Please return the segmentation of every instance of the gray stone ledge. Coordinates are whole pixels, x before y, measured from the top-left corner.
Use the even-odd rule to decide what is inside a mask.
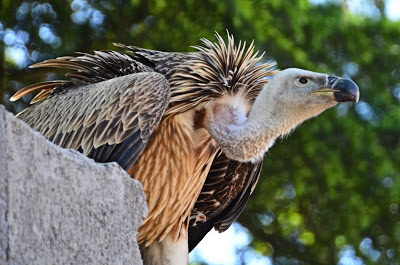
[[[0,104],[0,264],[142,264],[137,241],[137,230],[147,214],[147,208],[141,183],[130,178],[127,173],[115,163],[99,164],[75,151],[61,148],[50,142],[9,113]]]

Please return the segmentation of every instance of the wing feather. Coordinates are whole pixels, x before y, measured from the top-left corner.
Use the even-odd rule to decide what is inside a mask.
[[[75,79],[71,81],[65,80],[47,81],[31,85],[19,91],[10,98],[12,102],[28,94],[41,91],[32,101],[32,104],[45,99],[48,95],[52,95],[56,92],[64,91],[72,87],[74,88],[100,82],[118,77],[141,72],[153,72],[153,69],[135,60],[130,56],[126,54],[122,54],[114,51],[95,51],[95,54],[80,53],[78,52],[79,57],[66,56],[48,60],[34,64],[29,68],[38,68],[47,67],[74,70],[75,72],[66,73],[67,77]]]
[[[243,163],[228,159],[221,151],[214,160],[205,183],[192,211],[189,224],[189,250],[191,251],[213,227],[218,231],[222,232],[229,228],[232,223],[236,220],[243,210],[258,179],[262,165],[262,161],[255,163]]]
[[[66,80],[59,80],[55,81],[48,81],[34,84],[24,88],[15,93],[10,99],[10,101],[15,101],[26,95],[39,91],[43,90],[44,91],[48,91],[48,90],[60,85],[61,85],[67,82]]]
[[[136,161],[151,135],[157,127],[168,105],[170,96],[170,89],[167,80],[160,74],[153,72],[132,74],[76,88],[63,93],[57,94],[34,105],[20,113],[19,117],[52,141],[62,147],[76,149],[97,161],[102,162],[117,161],[126,171]]]
[[[259,178],[262,166],[262,161],[252,165],[249,169],[248,174],[247,172],[249,178],[247,179],[245,187],[242,190],[229,205],[230,206],[226,207],[214,224],[214,227],[217,231],[222,232],[226,231],[231,225],[239,216],[242,212],[247,203],[249,198],[257,183]]]

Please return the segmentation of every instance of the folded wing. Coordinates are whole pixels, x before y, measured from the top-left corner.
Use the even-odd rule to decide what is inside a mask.
[[[145,72],[127,75],[87,85],[82,85],[78,88],[62,91],[53,95],[49,98],[37,103],[19,114],[19,117],[56,144],[66,148],[71,148],[79,151],[99,162],[117,161],[125,170],[130,168],[142,151],[151,135],[157,127],[168,105],[170,97],[170,90],[168,82],[163,75],[153,72]]]

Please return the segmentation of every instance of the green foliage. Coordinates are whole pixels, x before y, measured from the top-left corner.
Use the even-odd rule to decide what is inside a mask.
[[[0,5],[0,72],[1,101],[10,111],[19,112],[32,98],[26,97],[21,102],[10,104],[9,97],[23,86],[49,78],[61,77],[59,73],[46,74],[46,70],[30,70],[17,64],[11,55],[11,47],[19,47],[26,53],[29,63],[58,56],[71,55],[76,51],[89,52],[95,49],[114,49],[112,41],[166,51],[192,51],[191,45],[197,45],[202,37],[212,39],[215,31],[223,34],[226,28],[236,39],[251,42],[254,38],[257,49],[266,51],[266,58],[277,60],[279,68],[296,67],[350,77],[358,83],[361,90],[361,101],[357,106],[343,104],[302,125],[289,138],[277,142],[266,156],[263,171],[258,185],[239,221],[252,235],[251,247],[261,254],[271,256],[276,264],[336,264],[345,248],[352,247],[365,264],[400,264],[400,107],[400,21],[390,21],[382,14],[379,18],[350,14],[342,3],[328,1],[319,5],[310,4],[307,0],[291,1],[272,0],[248,1],[188,0],[172,1],[162,0],[140,1],[49,1],[50,5],[43,5],[43,13],[33,9],[44,2],[3,1]],[[6,43],[3,36],[7,29],[19,34],[23,31],[30,35],[25,44]],[[72,19],[79,8],[79,3],[89,5],[93,10],[80,25]],[[45,41],[40,34],[42,23],[47,24],[59,41]],[[100,24],[96,21],[95,10],[104,17]],[[28,10],[23,16],[23,6]]]

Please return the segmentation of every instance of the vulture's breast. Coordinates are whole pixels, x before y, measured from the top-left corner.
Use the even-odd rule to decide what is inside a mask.
[[[132,177],[142,182],[149,209],[148,215],[139,231],[139,243],[151,244],[155,240],[161,240],[170,233],[175,240],[187,235],[187,225],[190,214],[204,183],[217,150],[216,144],[203,125],[204,114],[202,111],[190,110],[190,111],[164,119],[149,140],[143,152],[135,163],[128,171]]]

